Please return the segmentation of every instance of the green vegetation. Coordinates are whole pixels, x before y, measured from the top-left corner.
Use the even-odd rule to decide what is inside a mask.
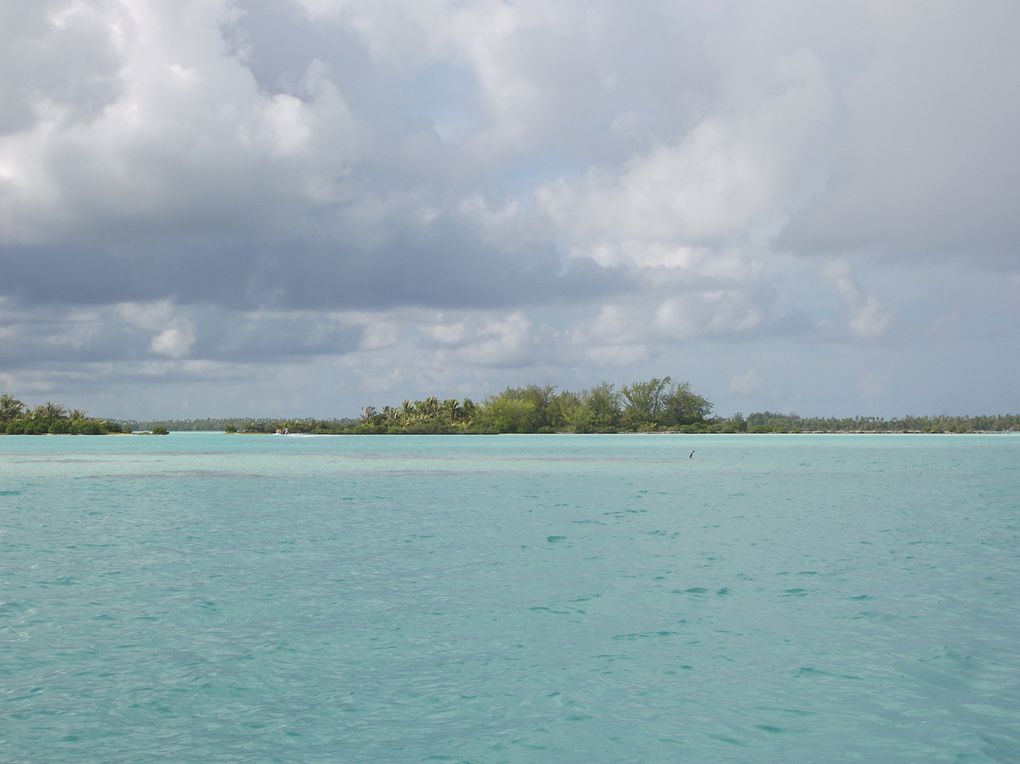
[[[27,408],[22,402],[5,393],[0,395],[0,433],[11,434],[80,434],[95,435],[123,432],[121,424],[105,419],[88,417],[85,412],[75,409],[68,412],[62,405],[52,402],[46,402],[32,409]]]
[[[809,433],[813,432],[838,433],[963,433],[1020,431],[1020,415],[942,416],[907,416],[888,420],[877,417],[861,417],[845,418],[801,417],[795,414],[783,414],[768,411],[750,414],[746,418],[738,413],[725,422],[727,428],[724,432],[774,433]]]
[[[708,400],[694,392],[688,383],[673,383],[669,376],[619,387],[607,382],[582,392],[556,391],[556,387],[532,385],[509,388],[478,403],[468,399],[440,399],[434,396],[415,401],[406,400],[397,406],[365,407],[358,419],[268,419],[234,418],[134,423],[136,428],[162,426],[175,430],[218,430],[241,433],[262,433],[371,434],[540,433],[566,432],[591,433],[678,431],[698,432],[711,431],[712,421],[707,419],[713,406]]]
[[[534,385],[508,388],[477,403],[469,399],[440,399],[434,396],[415,401],[406,400],[398,406],[365,407],[358,418],[325,419],[219,418],[141,422],[121,422],[87,417],[83,411],[67,411],[60,405],[49,401],[31,410],[8,394],[0,395],[0,433],[15,434],[98,434],[140,431],[166,435],[169,431],[223,431],[231,433],[387,434],[680,432],[689,433],[955,433],[1020,431],[1020,415],[958,416],[910,416],[888,420],[876,417],[832,418],[807,417],[766,411],[724,418],[711,416],[713,405],[684,382],[675,384],[669,376],[617,386],[607,381],[581,392],[557,391],[555,387]]]

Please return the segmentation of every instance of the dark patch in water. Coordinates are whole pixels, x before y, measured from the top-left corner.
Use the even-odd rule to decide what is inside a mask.
[[[632,641],[641,639],[669,637],[674,636],[678,636],[679,632],[664,630],[659,631],[655,631],[617,635],[612,638],[615,640],[623,640]]]
[[[23,491],[17,490],[0,490],[0,496],[14,496],[21,495]]]
[[[809,666],[803,666],[794,674],[798,678],[834,678],[841,679],[860,680],[861,677],[855,675],[841,674],[820,669]]]
[[[754,709],[774,714],[778,714],[789,717],[798,718],[805,718],[817,716],[816,712],[801,709],[770,705],[758,704]]]
[[[632,514],[640,514],[648,512],[644,509],[624,509],[626,510],[610,511],[601,513],[605,515],[617,517],[621,517]]]
[[[428,540],[434,538],[434,535],[430,534],[412,534],[408,537],[403,542],[409,544],[419,540]]]
[[[546,538],[548,543],[558,543],[566,540],[567,538],[566,536],[558,535],[551,535]]]
[[[705,736],[713,740],[731,745],[742,747],[747,747],[747,743],[738,739],[731,737],[713,733],[709,733]]]
[[[195,478],[204,479],[268,479],[269,476],[251,473],[222,471],[207,471],[196,470],[192,471],[121,474],[102,474],[85,476],[75,479],[100,480],[115,480],[119,481],[136,480],[158,480],[191,479]]]
[[[75,580],[69,576],[62,577],[50,580],[41,580],[37,582],[39,585],[48,587],[51,586],[70,586],[74,584]]]

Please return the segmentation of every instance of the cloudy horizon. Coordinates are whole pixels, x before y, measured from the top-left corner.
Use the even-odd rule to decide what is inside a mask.
[[[1014,413],[1020,411],[1020,155],[1012,149],[1020,132],[1020,5],[1002,0],[920,2],[557,2],[482,0],[182,0],[0,0],[0,388],[33,405],[49,399],[117,418],[236,416],[355,416],[361,408],[431,395],[478,399],[511,385],[538,383],[571,390],[667,375],[690,382],[721,414],[773,410],[810,416]]]

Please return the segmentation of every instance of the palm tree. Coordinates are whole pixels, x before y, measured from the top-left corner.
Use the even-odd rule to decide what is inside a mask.
[[[462,411],[460,404],[456,399],[447,399],[442,402],[442,414],[447,423],[455,423],[461,419]]]
[[[438,418],[441,404],[436,396],[430,396],[424,400],[416,403],[417,407],[424,417],[430,420],[434,420]]]
[[[399,410],[400,418],[400,425],[405,426],[413,420],[415,413],[415,407],[413,402],[409,400],[404,400],[401,405]]]
[[[87,418],[86,412],[82,410],[75,409],[71,411],[67,415],[70,420],[83,420]]]
[[[51,420],[63,418],[65,414],[65,408],[56,402],[47,401],[34,409],[32,413],[38,419]]]
[[[0,394],[0,421],[7,421],[19,417],[24,411],[24,404],[7,393]]]
[[[384,424],[388,427],[397,426],[399,423],[398,410],[388,405],[384,407],[382,413]]]

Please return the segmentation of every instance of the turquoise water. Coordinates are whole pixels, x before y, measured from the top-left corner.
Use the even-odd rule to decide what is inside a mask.
[[[1020,436],[737,436],[259,437],[174,433],[167,437],[0,437],[0,761],[599,762],[1016,762],[1020,753]]]

